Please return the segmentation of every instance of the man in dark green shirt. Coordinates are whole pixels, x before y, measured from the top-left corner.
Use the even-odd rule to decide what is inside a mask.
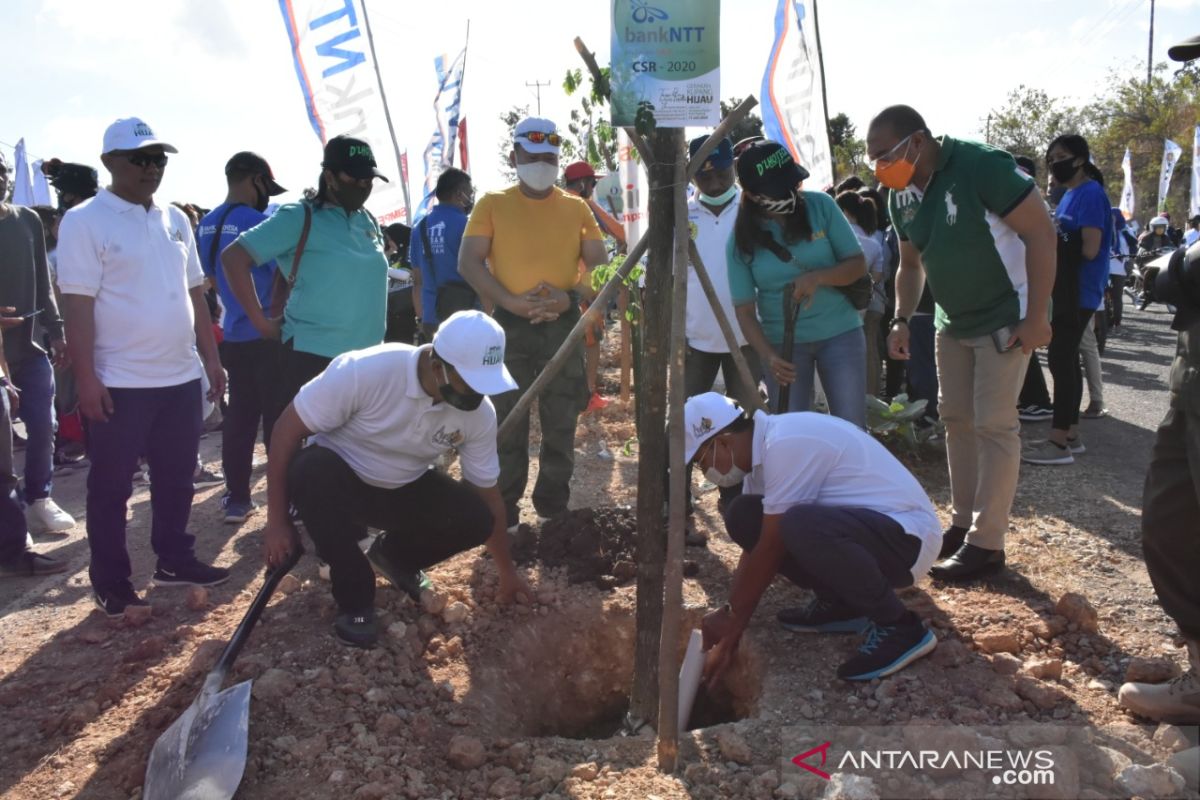
[[[945,136],[935,140],[919,113],[906,105],[885,108],[870,124],[866,145],[877,177],[890,191],[889,211],[900,240],[900,263],[896,281],[896,311],[888,341],[892,358],[908,359],[909,321],[927,278],[936,302],[937,368],[941,393],[940,414],[945,423],[953,509],[952,526],[945,532],[940,562],[930,570],[935,578],[951,581],[968,580],[1004,568],[1004,538],[1019,473],[1020,446],[1017,398],[1030,352],[1050,341],[1048,306],[1055,273],[1056,239],[1054,226],[1031,180],[1018,170],[1010,154],[990,147]]]

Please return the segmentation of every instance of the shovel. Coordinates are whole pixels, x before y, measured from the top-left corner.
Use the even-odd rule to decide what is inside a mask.
[[[784,326],[781,357],[788,363],[792,362],[794,350],[794,335],[796,320],[799,309],[793,298],[792,288],[790,284],[785,287],[782,298]],[[789,407],[791,384],[784,384],[780,383],[778,392],[775,414],[788,413]]]
[[[271,571],[234,633],[216,665],[209,673],[198,696],[185,711],[157,740],[149,756],[142,797],[148,800],[231,800],[244,772],[247,749],[249,708],[252,681],[247,680],[224,690],[220,688],[228,671],[247,640],[279,582],[297,563],[304,550],[297,545],[286,560]]]

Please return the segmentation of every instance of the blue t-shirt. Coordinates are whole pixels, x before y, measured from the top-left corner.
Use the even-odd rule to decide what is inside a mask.
[[[805,272],[833,267],[840,261],[862,254],[862,249],[848,221],[833,199],[823,192],[804,191],[804,195],[813,235],[812,240],[786,243],[780,225],[770,221],[765,225],[779,244],[784,244],[793,256],[791,261],[783,262],[769,250],[758,246],[748,264],[737,247],[735,237],[730,235],[727,247],[727,267],[733,306],[756,303],[758,316],[768,341],[777,345],[783,342],[783,292],[790,289],[792,281]],[[810,306],[800,309],[796,319],[794,342],[813,342],[825,340],[862,326],[861,318],[843,292],[834,287],[822,286],[816,290]]]
[[[452,282],[466,283],[458,271],[459,250],[468,218],[466,213],[457,206],[438,204],[414,228],[410,242],[409,254],[411,263],[422,271],[422,303],[423,323],[435,325],[440,324],[436,314],[436,301],[438,288]],[[428,234],[431,257],[426,255],[423,230]]]
[[[220,252],[236,239],[239,234],[259,224],[266,216],[247,205],[224,203],[218,206],[201,220],[198,227],[197,246],[204,272],[209,278],[215,278],[219,295],[224,307],[222,326],[225,340],[232,342],[254,341],[260,338],[259,334],[250,322],[244,310],[231,291],[220,263]],[[271,260],[252,268],[251,274],[261,306],[268,307],[274,271],[276,267],[275,261]],[[213,244],[216,228],[224,215],[224,223],[215,250]]]
[[[1109,280],[1109,265],[1113,241],[1112,206],[1102,186],[1096,180],[1089,180],[1079,186],[1066,192],[1055,211],[1055,218],[1062,232],[1074,232],[1086,227],[1098,228],[1102,234],[1101,244],[1095,258],[1082,262],[1079,285],[1079,308],[1093,310],[1099,307],[1103,298],[1103,291]]]

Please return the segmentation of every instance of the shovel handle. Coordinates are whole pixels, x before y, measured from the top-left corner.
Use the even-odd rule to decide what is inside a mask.
[[[794,349],[794,334],[797,314],[799,309],[793,298],[792,287],[790,283],[784,287],[782,298],[784,327],[781,348],[781,357],[790,363],[793,357]],[[780,384],[779,387],[775,413],[779,414],[786,413],[789,409],[791,384]]]
[[[248,639],[254,627],[282,578],[297,564],[304,552],[302,547],[297,544],[283,562],[268,572],[265,581],[231,638],[216,665],[210,673],[204,686],[218,689],[228,671]]]

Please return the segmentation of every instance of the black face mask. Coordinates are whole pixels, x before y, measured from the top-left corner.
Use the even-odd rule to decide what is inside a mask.
[[[438,388],[443,400],[452,407],[468,412],[476,410],[483,403],[484,395],[476,392],[460,392],[451,385],[444,365],[442,365],[443,381]]]
[[[332,188],[337,203],[349,214],[362,208],[372,192],[373,185],[361,186],[356,181],[346,182],[335,178]]]
[[[1061,184],[1065,184],[1071,180],[1076,174],[1080,168],[1074,164],[1074,157],[1050,163],[1050,169],[1052,174],[1056,181]]]
[[[260,213],[264,213],[269,204],[269,195],[259,187],[257,182],[253,184],[255,189],[256,197],[253,207]]]

